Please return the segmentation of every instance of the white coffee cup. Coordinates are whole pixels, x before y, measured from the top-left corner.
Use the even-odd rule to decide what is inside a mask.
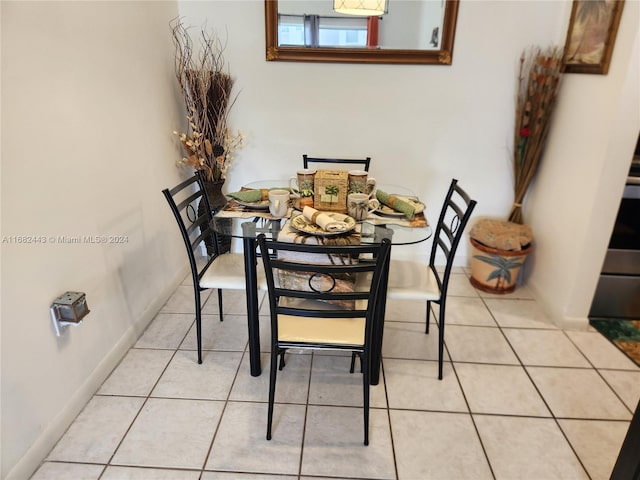
[[[288,190],[280,189],[274,189],[269,191],[268,195],[269,201],[269,210],[272,215],[277,218],[282,218],[287,214],[289,203],[290,194]]]
[[[357,221],[361,221],[366,219],[370,211],[378,209],[380,205],[377,199],[371,199],[367,193],[353,193],[348,195],[347,200],[347,204],[348,214]]]

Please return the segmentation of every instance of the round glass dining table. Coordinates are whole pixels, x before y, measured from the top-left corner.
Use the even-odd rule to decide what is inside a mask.
[[[245,266],[247,313],[249,340],[249,353],[251,376],[261,375],[260,352],[259,311],[257,277],[258,256],[257,247],[257,238],[259,234],[264,234],[269,238],[277,239],[279,234],[288,218],[274,219],[269,217],[268,210],[256,210],[253,215],[245,211],[235,216],[229,212],[219,212],[212,218],[212,228],[219,235],[242,239]],[[395,217],[387,217],[370,214],[367,219],[358,223],[356,230],[360,233],[360,243],[378,243],[384,238],[390,239],[393,247],[416,244],[425,241],[431,236],[432,231],[429,225],[411,226]],[[380,355],[382,346],[383,322],[377,322],[381,327],[374,332],[374,346],[372,354],[372,362],[371,383],[375,385],[379,382]],[[282,187],[289,182],[281,180],[267,180],[246,185],[247,188],[256,188],[265,189]],[[379,185],[380,190],[410,197],[414,195],[406,188],[390,185]],[[380,295],[380,304],[375,308],[378,318],[384,318],[386,303],[386,295]],[[382,287],[386,293],[386,277]],[[301,213],[294,210],[291,217]]]

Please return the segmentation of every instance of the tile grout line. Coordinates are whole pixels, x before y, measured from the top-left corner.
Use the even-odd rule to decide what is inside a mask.
[[[530,373],[520,357],[504,332],[503,328],[499,323],[495,317],[494,314],[486,303],[483,297],[481,297],[485,306],[496,323],[500,332],[516,357],[528,378],[529,380],[544,403],[556,425],[560,432],[583,469],[588,478],[592,480],[591,476],[583,462],[561,426],[555,414],[544,397],[538,386],[534,381],[530,374]],[[560,368],[551,366],[550,368]]]
[[[563,330],[565,336],[575,347],[580,352],[596,373],[604,382],[619,400],[629,412],[633,416],[633,411],[629,408],[617,392],[607,381],[595,365],[580,348],[567,333]]]
[[[246,344],[244,350],[243,350],[239,360],[233,380],[230,385],[225,399],[224,404],[215,428],[200,470],[200,478],[203,476],[206,469],[206,466],[212,451],[214,443],[216,439],[218,433],[225,413],[228,405],[231,393],[238,377],[239,372],[241,367],[242,367],[246,352]]]
[[[452,357],[446,341],[444,341],[444,347],[451,363],[451,367],[457,382],[467,408],[467,414],[468,414],[481,447],[486,461],[493,479],[496,480],[496,475],[478,428],[473,414],[470,407],[467,397],[455,367],[455,363]],[[442,326],[438,323],[437,324],[439,330]],[[439,309],[443,307],[439,304]],[[445,312],[445,319],[446,317],[446,310]],[[485,305],[485,308],[489,309]],[[432,313],[436,313],[432,311]]]
[[[386,409],[389,426],[389,431],[391,443],[391,448],[394,466],[395,478],[397,480],[399,479],[399,475],[396,455],[395,450],[395,446],[392,427],[390,409],[391,411],[387,386],[386,377],[384,369],[384,358],[381,353],[380,359],[381,363],[380,367],[382,374],[386,404]]]

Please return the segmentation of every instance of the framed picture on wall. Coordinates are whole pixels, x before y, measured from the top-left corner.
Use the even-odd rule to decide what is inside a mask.
[[[570,20],[566,42],[563,62],[565,67],[565,73],[578,73],[607,74],[624,5],[624,0],[574,0]]]

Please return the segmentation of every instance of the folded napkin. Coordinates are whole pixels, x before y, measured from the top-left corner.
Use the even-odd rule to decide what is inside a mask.
[[[339,221],[324,213],[320,212],[314,208],[307,206],[305,206],[303,210],[303,216],[323,229],[328,232],[343,232],[348,230],[348,224],[343,221]]]
[[[394,195],[391,195],[378,189],[376,192],[376,196],[379,201],[383,204],[391,208],[396,211],[404,214],[407,219],[413,220],[415,215],[415,207],[409,203],[401,199]]]
[[[253,190],[248,190],[236,192],[228,193],[227,196],[240,201],[247,203],[255,203],[264,200],[268,199],[268,190],[255,189]],[[265,194],[262,193],[265,192]]]
[[[247,203],[254,203],[259,202],[263,200],[268,200],[268,194],[270,190],[277,189],[283,189],[288,191],[291,190],[288,187],[284,188],[258,189],[252,189],[242,190],[238,192],[232,192],[227,194],[227,196],[239,201]]]

